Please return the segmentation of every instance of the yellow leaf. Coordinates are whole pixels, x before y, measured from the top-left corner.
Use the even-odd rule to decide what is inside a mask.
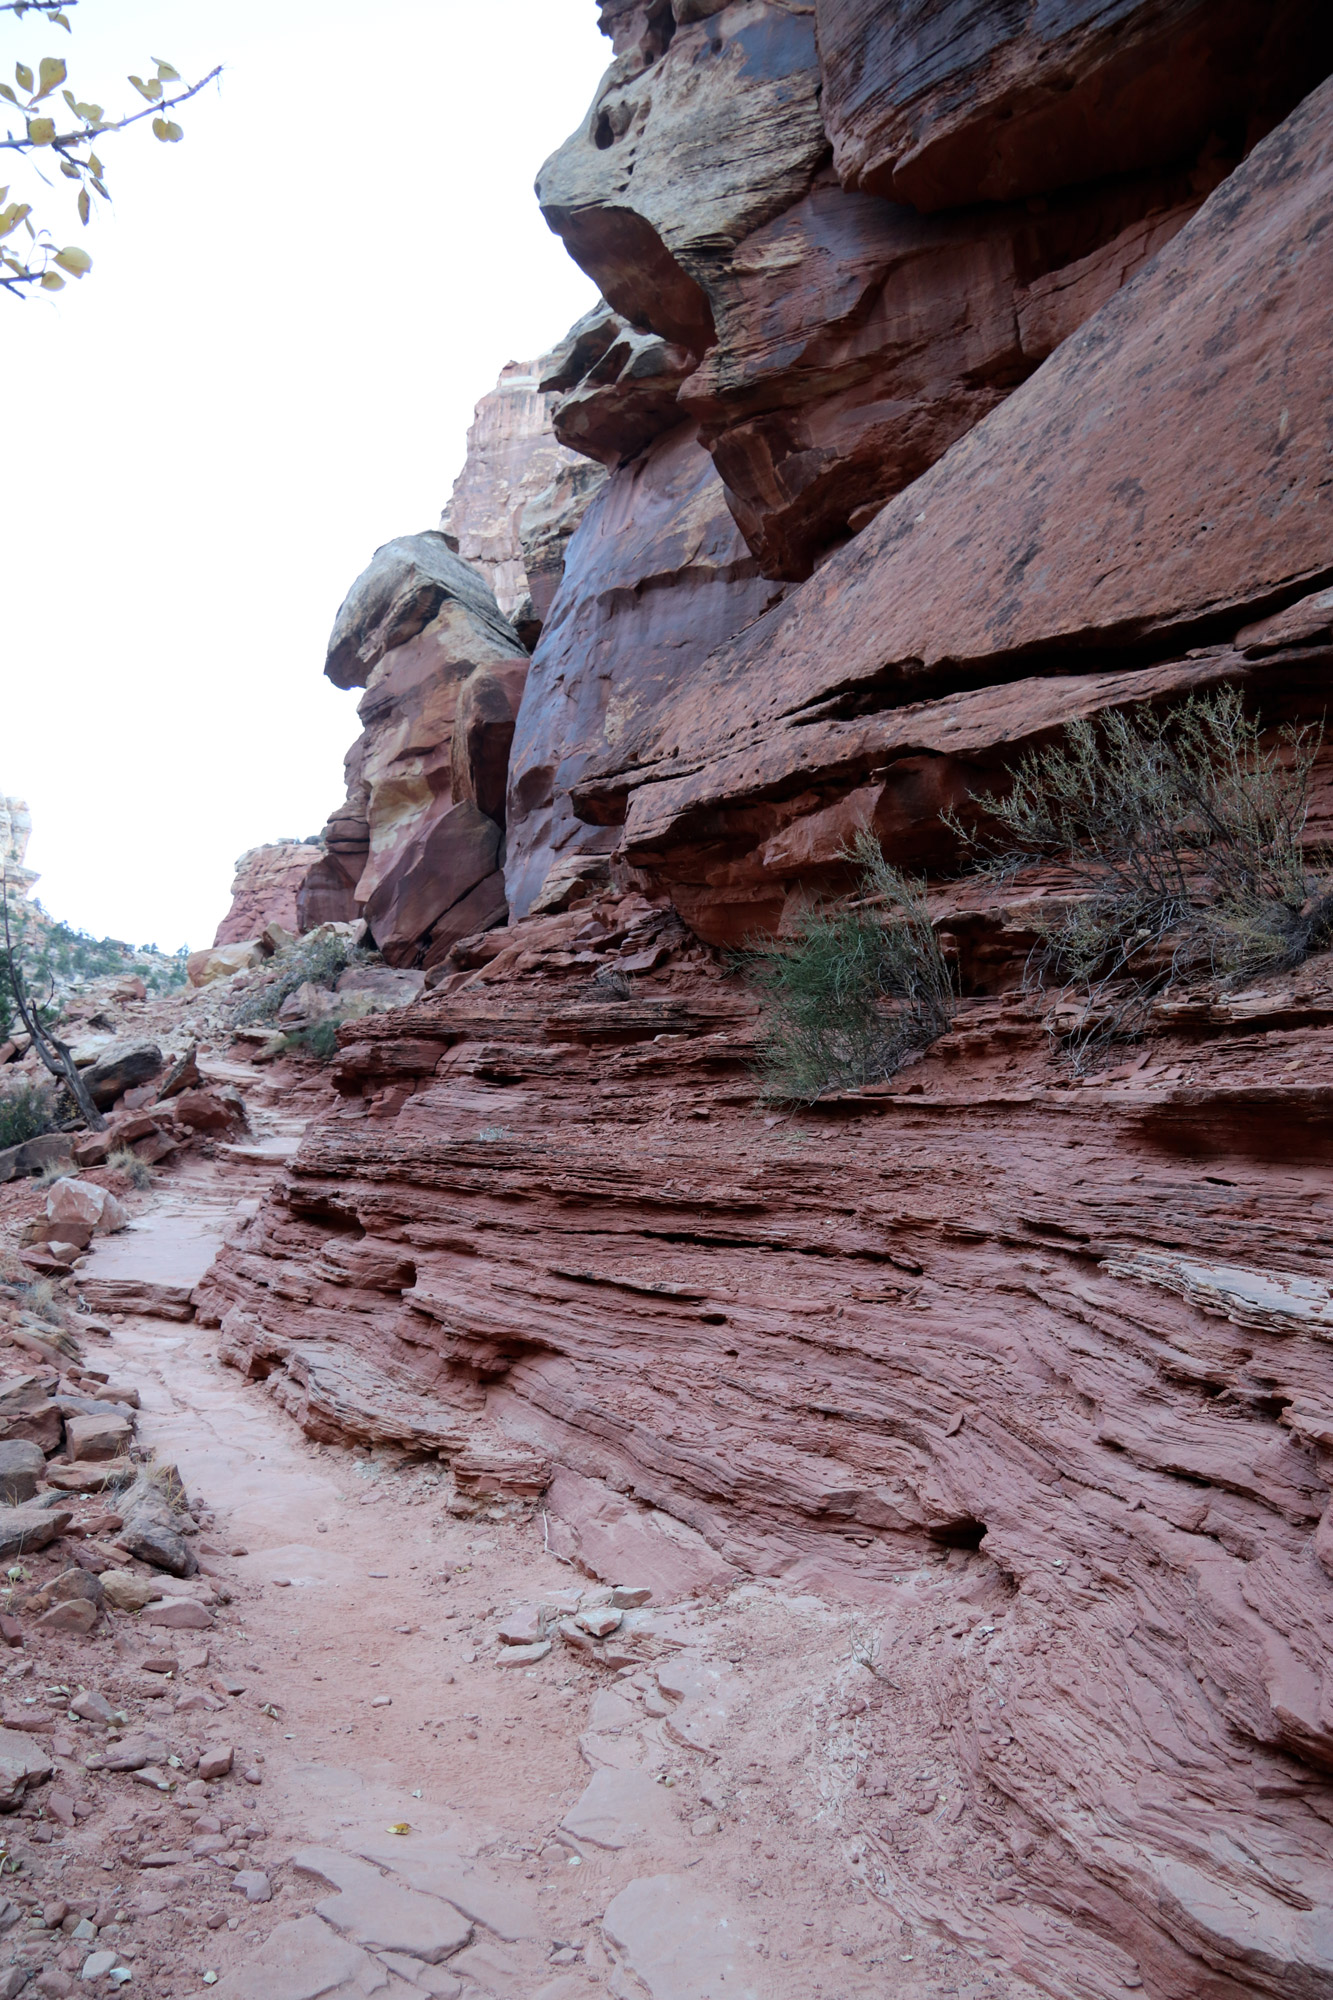
[[[22,63],[17,63],[15,67],[16,79],[21,89],[27,92],[32,92],[34,85],[34,78],[32,70]]]
[[[410,1823],[404,1822],[390,1824],[386,1830],[392,1835],[405,1836],[412,1831]]]
[[[52,22],[61,25],[68,32],[72,32],[68,18],[63,12],[56,12],[49,17]]]
[[[135,89],[146,99],[150,102],[156,102],[162,96],[162,85],[160,81],[154,78],[146,82],[137,76],[131,74],[127,79]]]
[[[60,164],[61,173],[68,178],[78,179],[80,176],[78,167],[67,159],[62,157]]]
[[[51,57],[41,58],[39,69],[39,77],[40,87],[37,94],[38,98],[44,97],[65,81],[67,73],[66,65],[62,59]]]
[[[63,88],[61,93],[62,97],[71,111],[77,113],[78,109],[77,102],[72,91],[67,88]]]
[[[12,87],[6,84],[0,84],[0,96],[12,103],[17,105],[18,101],[17,96]]]
[[[90,214],[90,199],[86,188],[81,188],[78,198],[78,211],[82,224],[87,225]]]
[[[22,223],[30,212],[30,204],[13,203],[0,214],[0,238],[6,236]]]
[[[167,81],[180,81],[180,72],[170,64],[155,58],[158,80]]]
[[[56,272],[48,270],[43,274],[40,282],[41,288],[52,291],[64,288],[65,282]]]
[[[159,138],[168,143],[179,143],[183,138],[183,128],[174,121],[158,119],[154,121],[154,128]],[[161,131],[156,131],[159,126],[163,127]]]
[[[55,121],[48,116],[28,120],[27,128],[29,141],[36,146],[47,146],[53,142],[55,135]]]
[[[88,253],[79,246],[66,246],[57,253],[54,260],[59,267],[74,276],[80,278],[92,268],[92,260]]]
[[[94,103],[80,102],[76,107],[78,115],[88,124],[99,127],[103,116],[103,107]]]
[[[90,171],[96,180],[101,180],[103,173],[103,169],[97,154],[91,153],[87,163]]]

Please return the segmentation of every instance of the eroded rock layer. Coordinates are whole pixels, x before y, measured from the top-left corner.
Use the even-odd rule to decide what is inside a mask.
[[[281,1194],[215,1272],[210,1296],[233,1361],[275,1380],[315,1434],[378,1436],[481,1458],[517,1492],[563,1468],[545,1501],[571,1546],[605,1573],[626,1555],[622,1537],[663,1510],[713,1552],[694,1567],[695,1588],[747,1571],[859,1599],[885,1695],[878,1755],[924,1756],[943,1730],[1015,1861],[998,1881],[968,1828],[896,1818],[868,1779],[863,1838],[877,1842],[906,1911],[986,1947],[1054,1995],[1101,1995],[1135,1976],[1163,1996],[1325,1995],[1333,1990],[1328,1832],[1333,1815],[1333,1548],[1325,1521],[1333,1451],[1333,1270],[1327,1253],[1330,966],[1162,1027],[1152,1050],[1080,1087],[1051,1062],[1038,1016],[1022,999],[968,1003],[954,1032],[897,1084],[795,1118],[764,1116],[748,1065],[755,1020],[744,991],[693,962],[649,908],[618,931],[610,903],[519,928],[511,955],[445,998],[342,1032],[341,1111],[307,1139]],[[586,969],[642,961],[655,924],[661,969],[628,1002],[584,998]],[[971,1550],[961,1599],[928,1604],[908,1578],[928,1548]]]

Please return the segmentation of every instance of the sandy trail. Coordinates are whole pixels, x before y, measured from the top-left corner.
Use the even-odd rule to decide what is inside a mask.
[[[545,1552],[541,1511],[497,1520],[451,1516],[440,1468],[428,1461],[310,1444],[265,1391],[217,1361],[216,1334],[197,1325],[127,1315],[112,1329],[117,1373],[141,1385],[141,1440],[179,1465],[187,1490],[213,1513],[197,1544],[223,1592],[205,1663],[177,1677],[190,1687],[233,1688],[203,1734],[235,1746],[235,1774],[215,1789],[258,1826],[246,1854],[189,1855],[185,1803],[163,1805],[160,1843],[177,1856],[164,1916],[138,1920],[138,1942],[171,1920],[174,1957],[146,1961],[131,1991],[257,2000],[429,1993],[455,2000],[796,2000],[1027,1992],[924,1933],[869,1892],[865,1859],[839,1832],[836,1717],[869,1676],[853,1655],[857,1619],[847,1611],[750,1583],[721,1601],[631,1611],[636,1658],[617,1672],[589,1664],[559,1638],[544,1658],[501,1668],[499,1628],[516,1605],[570,1612],[609,1593]],[[194,1284],[228,1231],[249,1212],[296,1132],[272,1128],[242,1154],[176,1168],[132,1230],[98,1243],[86,1274]],[[226,1891],[238,1860],[267,1874],[272,1900],[251,1904]]]

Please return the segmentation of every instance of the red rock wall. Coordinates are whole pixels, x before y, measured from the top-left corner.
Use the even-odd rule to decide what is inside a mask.
[[[309,875],[322,862],[321,848],[306,842],[282,841],[247,850],[238,860],[231,890],[232,904],[217,929],[213,942],[215,946],[254,939],[272,922],[294,933],[302,928],[298,907]]]
[[[956,878],[939,812],[1076,716],[1234,682],[1270,722],[1324,712],[1333,647],[1328,230],[1333,84],[1259,131],[1318,47],[1311,11],[1138,5],[989,9],[828,5],[801,4],[602,1],[617,56],[586,125],[542,175],[547,213],[636,330],[701,357],[680,395],[705,427],[659,428],[662,370],[636,378],[595,339],[566,384],[614,469],[575,534],[518,713],[506,811],[512,921],[419,1006],[344,1028],[336,1112],[310,1133],[279,1193],[219,1261],[203,1298],[233,1363],[264,1379],[314,1435],[392,1439],[448,1459],[461,1506],[540,1491],[557,1547],[616,1582],[664,1516],[677,1525],[675,1585],[707,1593],[748,1574],[857,1608],[866,1695],[858,1753],[827,1773],[827,1820],[894,1921],[933,1926],[1007,1976],[1066,2000],[1140,1989],[1160,2000],[1325,2000],[1333,1991],[1333,1528],[1333,1278],[1328,1211],[1333,953],[1239,991],[1169,993],[1124,1061],[1077,1082],[1019,986],[1031,934],[1019,890]],[[758,1098],[755,1001],[716,950],[837,879],[848,833],[869,823],[894,857],[928,869],[967,984],[954,1028],[890,1083],[793,1111]],[[441,771],[446,675],[415,654],[438,610],[396,575],[385,615],[358,617],[351,652],[405,621],[401,690],[419,667],[421,768]],[[1157,114],[1107,158],[1097,106],[1139,93]],[[912,217],[866,187],[875,160],[930,215]],[[1333,762],[1323,759],[1313,832],[1331,825]],[[1230,131],[1200,163],[1200,106]],[[987,207],[976,164],[1010,176]],[[951,1790],[915,1789],[947,1760]]]

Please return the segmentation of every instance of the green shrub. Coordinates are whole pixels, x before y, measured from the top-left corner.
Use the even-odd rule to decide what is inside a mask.
[[[983,838],[951,819],[991,872],[1008,876],[1037,859],[1065,870],[1072,896],[1038,923],[1038,942],[1028,968],[1029,985],[1055,983],[1083,997],[1082,1024],[1069,1041],[1076,1053],[1140,1031],[1151,999],[1180,979],[1217,976],[1229,982],[1293,967],[1327,942],[1333,930],[1333,887],[1310,872],[1303,839],[1321,730],[1287,729],[1265,749],[1258,720],[1246,717],[1240,695],[1229,689],[1191,699],[1160,715],[1145,707],[1067,726],[1063,744],[1030,753],[1017,765],[1008,795],[979,797],[973,805],[997,826]]]
[[[297,1054],[306,1055],[321,1063],[327,1063],[335,1059],[339,1051],[338,1034],[338,1021],[333,1017],[325,1017],[319,1021],[294,1031],[285,1038],[285,1049]]]
[[[848,856],[861,868],[860,897],[837,905],[817,904],[798,919],[790,941],[758,944],[739,955],[738,963],[765,998],[765,1015],[758,1058],[766,1097],[782,1101],[812,1101],[828,1090],[857,1088],[892,1076],[910,1053],[926,1048],[948,1030],[956,1007],[952,975],[929,917],[924,886],[888,865],[874,837],[862,831]]]
[[[356,947],[344,935],[315,933],[284,949],[275,959],[268,977],[241,1000],[233,1015],[234,1025],[253,1025],[275,1019],[284,1001],[301,986],[308,983],[331,989],[338,977],[349,965],[369,958],[371,954]]]
[[[22,1080],[8,1087],[0,1086],[0,1150],[52,1131],[57,1121],[55,1097],[49,1086]]]

